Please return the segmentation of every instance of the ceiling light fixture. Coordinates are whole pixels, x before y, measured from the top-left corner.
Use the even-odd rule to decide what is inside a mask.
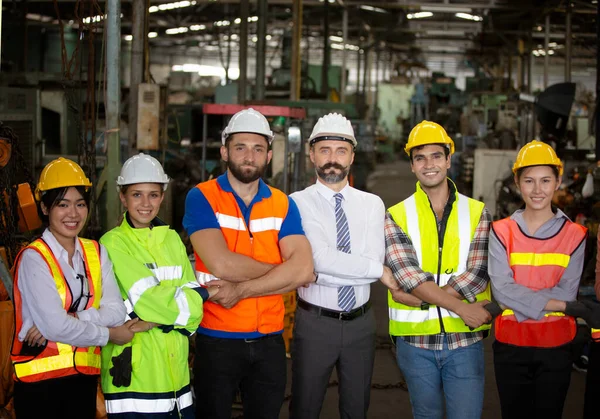
[[[328,38],[332,41],[337,42],[342,42],[345,40],[341,37],[337,36],[331,36]]]
[[[156,32],[149,32],[148,34],[148,38],[156,38],[158,35],[158,33]]]
[[[424,8],[428,11],[436,12],[449,13],[471,13],[472,9],[470,8],[463,7],[445,6],[437,6],[433,5],[431,6],[427,6]]]
[[[206,29],[206,26],[204,25],[193,25],[188,28],[192,31],[197,31]]]
[[[166,34],[171,35],[177,34],[184,33],[188,32],[189,29],[186,27],[180,27],[176,28],[170,28],[165,31]]]
[[[388,13],[387,10],[383,9],[384,8],[375,7],[368,5],[362,5],[358,7],[360,8],[360,9],[374,12],[381,13]]]
[[[408,14],[407,15],[407,19],[416,19],[425,18],[433,16],[433,13],[429,11],[422,11],[424,12],[419,12]]]
[[[469,14],[470,13],[465,13],[459,12],[461,13],[455,13],[455,16],[462,19],[470,20],[478,22],[483,20],[483,18],[481,16]]]

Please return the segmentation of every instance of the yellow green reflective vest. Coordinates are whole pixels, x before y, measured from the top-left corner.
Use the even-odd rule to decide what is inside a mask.
[[[465,196],[457,192],[445,229],[442,248],[439,243],[437,219],[427,195],[417,182],[416,192],[408,198],[388,210],[392,218],[411,240],[422,270],[432,274],[440,287],[446,285],[451,276],[457,276],[466,271],[469,249],[484,208],[484,203]],[[389,316],[390,320],[389,331],[391,336],[417,336],[443,333],[456,333],[488,330],[492,325],[486,325],[471,331],[457,314],[441,307],[431,305],[425,311],[419,307],[411,307],[394,301],[388,290]],[[489,283],[486,290],[476,296],[477,300],[491,300],[491,293]]]

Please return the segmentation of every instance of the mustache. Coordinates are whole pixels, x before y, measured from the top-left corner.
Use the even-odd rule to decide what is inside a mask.
[[[346,169],[346,167],[334,162],[330,162],[332,163],[327,163],[319,168],[321,169],[319,170],[326,170],[332,168],[334,168],[342,171]]]

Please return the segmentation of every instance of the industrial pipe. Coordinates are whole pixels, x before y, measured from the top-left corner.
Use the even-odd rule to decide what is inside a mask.
[[[106,120],[105,140],[107,145],[107,161],[105,169],[106,177],[109,181],[116,179],[119,174],[121,164],[120,157],[120,65],[121,43],[121,0],[108,0],[106,24],[107,35],[106,60],[106,102],[105,106]],[[120,202],[116,188],[112,186],[107,186],[106,215],[106,228],[109,229],[117,225],[118,218],[121,214]]]
[[[249,5],[249,0],[241,0],[240,5],[240,28],[239,43],[240,41],[239,50],[239,67],[238,90],[238,103],[242,104],[246,101],[247,81],[247,66],[248,44],[248,27]]]
[[[256,73],[256,100],[264,100],[265,96],[266,52],[266,34],[268,15],[267,0],[258,0],[258,19],[257,38]]]
[[[128,129],[129,134],[128,139],[128,158],[136,154],[137,144],[138,97],[139,84],[143,83],[144,69],[145,65],[144,60],[144,54],[145,38],[147,35],[145,26],[146,4],[146,0],[133,0],[132,5],[132,34],[133,38],[131,44],[130,86],[129,92],[128,113],[129,116]]]

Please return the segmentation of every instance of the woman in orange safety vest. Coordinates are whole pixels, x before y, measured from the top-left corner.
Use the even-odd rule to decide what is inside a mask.
[[[88,214],[90,182],[78,164],[68,159],[58,158],[47,165],[42,172],[35,193],[43,219],[47,222],[47,227],[41,237],[31,243],[17,255],[14,270],[14,295],[16,331],[11,352],[15,380],[14,401],[16,416],[20,419],[57,418],[95,419],[97,383],[100,372],[100,348],[109,341],[121,344],[131,341],[134,334],[129,328],[131,323],[123,324],[126,311],[116,283],[107,251],[96,242],[77,237],[85,224]]]
[[[521,148],[513,167],[515,182],[526,205],[507,218],[493,223],[489,246],[489,273],[494,297],[504,310],[495,320],[495,340],[493,344],[495,373],[503,418],[534,417],[550,419],[561,419],[564,402],[570,382],[571,369],[570,344],[576,333],[576,317],[590,318],[591,310],[576,300],[584,261],[586,228],[574,223],[560,210],[551,206],[554,192],[559,188],[562,179],[563,165],[550,145],[537,141],[532,141]]]

